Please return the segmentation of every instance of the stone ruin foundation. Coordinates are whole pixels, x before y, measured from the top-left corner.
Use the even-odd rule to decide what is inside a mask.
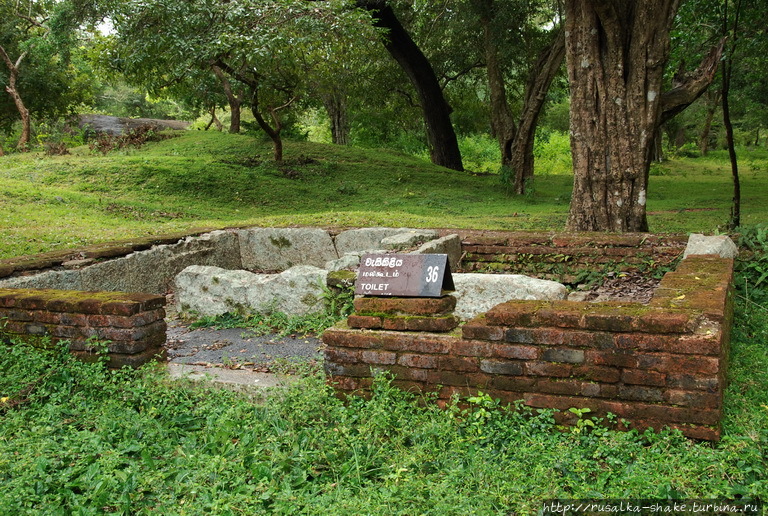
[[[496,304],[477,314],[458,316],[455,298],[358,298],[349,320],[325,332],[325,367],[331,384],[343,394],[366,394],[377,371],[389,371],[397,385],[408,390],[437,392],[442,404],[455,394],[468,395],[482,391],[505,401],[521,400],[530,407],[560,409],[558,416],[567,424],[571,407],[591,409],[590,415],[614,414],[636,428],[671,426],[696,439],[719,439],[731,314],[733,260],[696,249],[674,267],[685,245],[686,237],[639,234],[614,235],[579,233],[438,230],[429,240],[456,234],[461,247],[448,250],[461,272],[526,274],[574,285],[603,272],[668,270],[648,303],[609,301],[594,303],[560,300],[512,300]],[[277,230],[277,235],[258,229],[217,231],[192,237],[175,235],[0,261],[0,318],[5,322],[4,335],[70,341],[73,352],[89,356],[88,338],[108,339],[111,366],[136,365],[163,354],[165,294],[179,274],[188,267],[205,266],[231,270],[278,269],[314,261],[311,266],[348,268],[361,249],[372,249],[399,230],[388,228],[343,231],[302,228]],[[279,267],[263,262],[259,248],[269,248]],[[293,244],[302,241],[313,242],[309,248]],[[448,252],[430,247],[419,252]],[[370,243],[359,243],[364,234]]]

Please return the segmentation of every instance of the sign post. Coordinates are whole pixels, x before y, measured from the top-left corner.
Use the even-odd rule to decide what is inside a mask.
[[[362,257],[355,288],[355,295],[382,296],[422,297],[442,297],[442,290],[456,290],[448,265],[448,254],[367,254]]]

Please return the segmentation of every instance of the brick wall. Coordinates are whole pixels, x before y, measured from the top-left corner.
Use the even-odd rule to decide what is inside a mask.
[[[371,384],[374,371],[388,371],[396,377],[395,384],[408,389],[438,392],[438,399],[444,402],[454,394],[467,395],[481,390],[507,402],[521,399],[531,407],[560,409],[559,419],[569,423],[569,408],[589,408],[596,417],[611,413],[630,422],[629,426],[639,428],[671,426],[694,438],[716,440],[720,435],[720,424],[732,309],[731,304],[732,260],[711,256],[690,256],[673,271],[665,275],[650,304],[610,302],[601,303],[512,301],[499,305],[458,329],[435,332],[421,303],[416,311],[414,300],[362,298],[356,302],[356,315],[324,334],[326,367],[330,382],[344,393],[363,393]],[[441,309],[433,315],[438,319],[447,317],[445,306],[435,303]],[[412,322],[408,332],[404,323],[386,323],[387,319]]]
[[[573,234],[545,232],[473,231],[459,230],[463,250],[462,270],[468,272],[512,273],[525,274],[566,283],[576,283],[585,275],[595,270],[595,265],[616,270],[644,269],[649,270],[672,265],[685,248],[687,240],[685,235],[614,234],[596,233],[581,233]]]
[[[116,369],[125,365],[136,367],[156,358],[164,359],[165,351],[163,347],[166,338],[165,301],[164,296],[108,292],[87,292],[58,290],[0,289],[0,339],[8,343],[13,337],[37,343],[49,341],[53,343],[65,340],[70,342],[70,351],[87,360],[96,358],[97,347],[93,340],[105,341],[109,359],[107,365]]]

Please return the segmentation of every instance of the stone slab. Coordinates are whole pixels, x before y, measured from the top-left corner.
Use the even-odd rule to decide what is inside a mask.
[[[242,268],[250,270],[279,271],[286,270],[296,265],[309,265],[317,267],[322,267],[329,261],[339,257],[330,234],[325,230],[317,228],[250,228],[238,230]]]
[[[557,282],[532,278],[520,275],[467,273],[465,274],[454,274],[453,278],[456,291],[451,294],[457,298],[455,315],[464,320],[468,320],[488,311],[499,303],[512,300],[565,300],[568,294],[565,286]]]

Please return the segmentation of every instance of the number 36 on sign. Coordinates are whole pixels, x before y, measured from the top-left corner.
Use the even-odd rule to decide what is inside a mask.
[[[354,294],[361,295],[417,297],[439,297],[443,294],[443,290],[455,290],[446,254],[367,254],[362,257]]]

